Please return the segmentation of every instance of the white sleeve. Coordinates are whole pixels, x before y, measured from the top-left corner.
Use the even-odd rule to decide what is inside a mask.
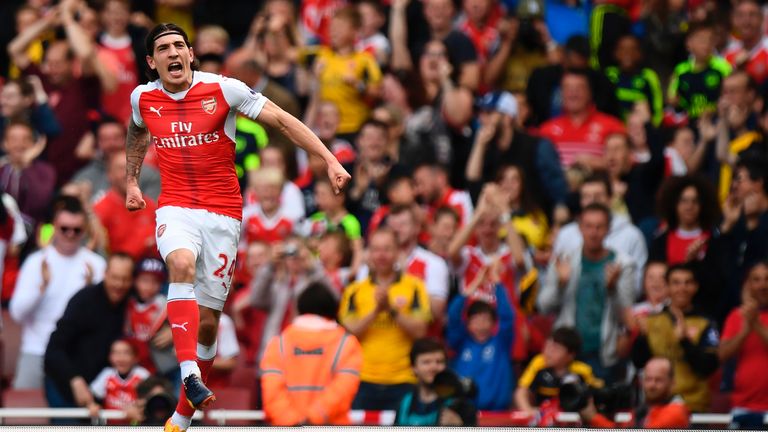
[[[91,391],[96,398],[102,400],[106,397],[107,383],[109,377],[112,373],[112,368],[109,367],[102,370],[96,378],[91,382],[90,387]]]
[[[20,245],[26,242],[28,238],[24,221],[23,220],[19,209],[17,203],[13,197],[8,194],[2,194],[2,203],[6,208],[13,219],[14,225],[12,236],[10,241],[11,245]]]
[[[462,224],[466,224],[472,219],[473,213],[473,206],[472,202],[471,197],[467,191],[461,191],[460,195],[459,203],[457,203],[461,206],[463,213],[463,217]]]
[[[238,355],[240,351],[233,322],[229,316],[222,314],[220,318],[217,340],[217,353],[216,355],[222,358],[232,358]]]
[[[104,275],[106,268],[106,261],[100,256],[94,253],[91,257],[89,257],[88,261],[92,268],[93,272],[92,281],[94,284],[99,283],[104,280]]]
[[[140,97],[143,92],[142,86],[137,86],[131,94],[130,100],[132,111],[131,117],[133,121],[137,126],[142,127],[146,127],[140,112],[139,103]]]
[[[22,265],[19,273],[14,291],[10,301],[9,310],[12,318],[16,323],[21,323],[27,319],[32,314],[43,297],[39,287],[43,283],[42,276],[42,267],[43,251],[38,251],[27,258]]]
[[[428,293],[431,297],[435,297],[441,299],[447,299],[449,292],[449,274],[447,265],[442,258],[429,259],[429,261],[426,269],[425,282]]]
[[[221,77],[220,85],[226,101],[231,108],[254,120],[258,117],[261,111],[268,99],[260,93],[254,91],[241,81],[233,78]]]
[[[355,277],[355,281],[361,281],[367,278],[369,274],[369,268],[367,264],[362,264],[359,268],[356,275],[354,275]]]

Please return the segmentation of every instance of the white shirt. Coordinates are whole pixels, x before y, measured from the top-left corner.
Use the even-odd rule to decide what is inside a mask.
[[[304,197],[299,187],[293,182],[288,181],[285,182],[281,192],[281,207],[283,210],[285,215],[294,221],[294,222],[302,220],[305,216],[305,208]]]
[[[236,357],[239,353],[239,346],[236,335],[235,326],[231,318],[225,314],[221,314],[217,336],[217,357],[225,359]]]
[[[28,256],[21,268],[9,308],[12,319],[22,326],[21,352],[36,355],[44,355],[51,333],[55,330],[57,322],[62,315],[70,299],[87,284],[89,265],[92,273],[91,283],[98,283],[103,280],[106,262],[102,257],[82,246],[73,256],[63,256],[52,246],[48,246]],[[47,261],[51,279],[42,294],[39,288],[42,284],[42,261]]]

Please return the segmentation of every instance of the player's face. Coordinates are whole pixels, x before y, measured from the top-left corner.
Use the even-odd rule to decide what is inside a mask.
[[[134,353],[130,345],[124,341],[118,341],[113,343],[111,348],[109,357],[110,363],[120,374],[125,374],[129,372],[134,365],[136,360]]]
[[[156,70],[164,86],[168,91],[175,92],[186,90],[191,85],[192,79],[192,71],[191,67],[194,57],[192,48],[188,47],[182,36],[178,34],[172,33],[160,37],[156,39],[154,52],[152,56],[147,56],[147,61],[151,69]]]
[[[414,373],[419,381],[424,384],[429,385],[433,383],[435,376],[446,368],[446,357],[444,353],[440,351],[429,353],[424,353],[417,356],[413,368]]]

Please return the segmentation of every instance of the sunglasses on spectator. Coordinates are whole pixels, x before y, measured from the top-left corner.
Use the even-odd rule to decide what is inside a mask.
[[[74,233],[72,234],[78,235],[82,234],[84,230],[83,227],[62,226],[59,227],[62,233],[67,234]]]

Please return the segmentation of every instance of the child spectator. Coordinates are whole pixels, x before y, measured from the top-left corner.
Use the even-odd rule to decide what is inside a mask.
[[[616,66],[610,66],[605,69],[605,74],[613,83],[616,87],[616,96],[619,101],[621,109],[621,118],[626,121],[628,114],[632,112],[637,102],[647,102],[651,112],[651,123],[655,126],[659,126],[663,117],[663,93],[658,76],[654,70],[643,66],[643,53],[640,39],[631,34],[622,36],[616,43],[614,54],[617,64]]]
[[[712,26],[707,23],[693,23],[689,28],[686,40],[687,48],[691,55],[690,59],[677,65],[674,71],[669,88],[668,95],[670,102],[686,112],[689,118],[694,119],[709,111],[715,111],[723,79],[730,74],[732,69],[729,63],[724,59],[715,55],[714,30]]]
[[[109,355],[109,362],[110,366],[105,368],[89,385],[93,396],[102,403],[93,402],[87,406],[92,416],[96,416],[101,408],[119,410],[125,410],[131,407],[137,400],[137,386],[151,374],[144,368],[138,365],[138,358],[136,349],[131,343],[123,338],[112,343]]]
[[[256,241],[271,242],[283,241],[293,233],[295,221],[286,214],[285,206],[281,204],[280,196],[283,185],[284,177],[276,168],[261,168],[251,174],[251,183],[258,198],[258,202],[246,206],[243,211],[243,233],[245,241],[249,243]]]
[[[514,314],[504,286],[500,282],[500,263],[498,261],[484,267],[467,289],[453,300],[448,313],[447,340],[452,350],[456,352],[457,356],[452,363],[453,369],[460,375],[474,380],[478,384],[477,408],[484,410],[507,410],[510,406],[513,380],[512,376],[510,351],[514,337]],[[473,296],[481,285],[492,285],[493,298]],[[495,300],[495,306],[487,300]]]
[[[351,282],[352,276],[356,274],[356,269],[349,267],[352,261],[353,251],[349,239],[344,233],[336,231],[337,232],[327,232],[322,235],[317,246],[318,259],[324,270],[325,276],[333,292],[340,297],[343,292],[345,287]]]
[[[328,232],[343,232],[352,243],[353,255],[353,267],[358,267],[362,260],[363,248],[363,242],[361,234],[361,226],[357,218],[345,208],[346,192],[335,194],[330,181],[325,178],[320,178],[315,181],[315,202],[320,210],[309,217],[305,234],[316,238]]]
[[[397,411],[394,425],[399,426],[434,426],[438,424],[441,409],[446,401],[439,397],[433,386],[435,377],[446,368],[447,355],[444,346],[439,342],[433,339],[426,338],[414,341],[410,354],[410,360],[413,371],[418,381],[415,388],[403,398]]]
[[[551,335],[546,341],[542,352],[533,358],[519,380],[514,397],[517,408],[528,413],[534,418],[538,417],[541,409],[542,418],[559,411],[559,403],[558,398],[561,384],[566,376],[574,376],[589,386],[598,386],[602,383],[593,376],[591,367],[586,364],[575,359],[579,353],[581,345],[581,338],[573,328],[561,327],[554,330]]]
[[[137,263],[135,275],[135,295],[128,300],[126,319],[126,334],[139,342],[137,349],[139,364],[153,372],[158,369],[162,374],[176,369],[172,350],[170,329],[166,323],[166,297],[159,292],[166,280],[166,274],[163,262],[155,258],[145,258]],[[158,355],[162,352],[166,353],[165,358],[169,359],[168,365],[161,361]],[[156,358],[160,364],[155,364]]]
[[[361,18],[361,26],[359,32],[359,38],[356,45],[357,51],[367,52],[374,56],[379,65],[386,65],[391,51],[390,43],[381,30],[386,22],[386,16],[383,10],[383,6],[379,1],[371,0],[362,0],[356,6]]]
[[[331,21],[330,34],[330,47],[320,47],[314,52],[305,53],[304,63],[312,69],[317,79],[320,90],[320,99],[334,102],[339,108],[341,121],[338,130],[341,135],[356,133],[370,113],[368,101],[378,98],[380,91],[381,71],[371,53],[355,50],[355,41],[357,34],[361,27],[361,16],[354,7],[344,7],[336,11]],[[310,60],[314,56],[314,63]]]

